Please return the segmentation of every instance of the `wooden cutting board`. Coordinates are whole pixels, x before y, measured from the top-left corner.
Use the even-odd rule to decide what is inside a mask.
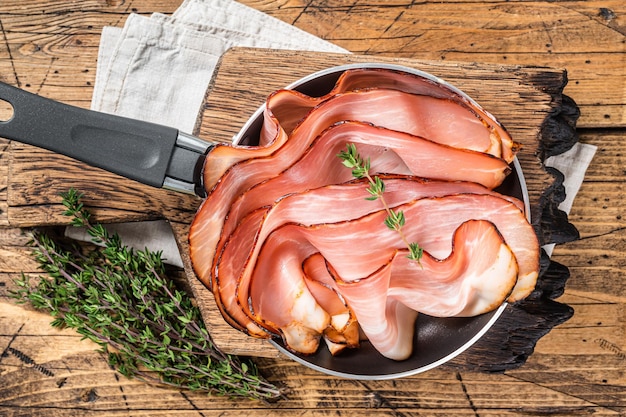
[[[576,238],[576,231],[556,208],[560,197],[560,180],[544,170],[541,161],[550,155],[561,153],[574,143],[577,108],[562,92],[567,80],[565,71],[560,69],[450,62],[438,62],[370,56],[236,48],[224,53],[208,92],[194,134],[213,140],[228,142],[271,92],[317,70],[348,63],[391,62],[426,71],[455,85],[470,95],[503,123],[516,141],[523,144],[519,157],[529,190],[533,223],[542,243],[560,243]],[[180,247],[190,286],[216,345],[231,354],[270,357],[278,356],[278,351],[267,342],[250,338],[234,330],[224,322],[215,306],[212,294],[194,277],[188,256],[187,233],[195,212],[201,202],[199,198],[149,187],[53,153],[18,143],[12,143],[1,157],[10,159],[7,195],[7,214],[9,225],[16,227],[67,224],[67,219],[62,214],[59,194],[71,187],[85,193],[85,203],[92,211],[97,221],[106,222],[137,221],[164,218],[170,222]],[[466,368],[494,370],[509,368],[523,362],[532,351],[537,340],[554,326],[570,317],[572,309],[551,299],[561,294],[568,273],[567,268],[544,259],[544,266],[538,289],[529,299],[515,306],[509,306],[499,321],[474,347],[453,361]]]

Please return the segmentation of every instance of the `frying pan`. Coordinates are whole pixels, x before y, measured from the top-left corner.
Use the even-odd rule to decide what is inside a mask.
[[[53,151],[145,184],[206,197],[201,175],[206,155],[215,143],[179,131],[170,127],[74,107],[35,95],[0,82],[0,98],[13,106],[13,115],[8,121],[0,121],[0,136]],[[324,373],[344,378],[376,380],[404,377],[431,369],[450,360],[468,348],[485,334],[506,308],[504,304],[492,312],[469,318],[435,318],[420,314],[417,320],[413,354],[406,360],[396,361],[383,357],[367,341],[359,348],[334,357],[323,347],[315,355],[301,355],[291,352],[278,339],[270,341],[278,350],[299,363]],[[375,68],[402,71],[428,79],[471,102],[475,103],[466,93],[432,75],[419,70],[394,64],[374,63],[363,63],[338,66],[311,74],[285,87],[299,91],[310,96],[321,96],[329,92],[343,71],[355,68]],[[526,207],[526,213],[530,213],[528,193],[519,161],[515,159],[512,164],[512,172],[497,190],[503,194],[513,196],[523,201]],[[233,141],[235,145],[257,145],[263,120],[263,105],[252,114]]]

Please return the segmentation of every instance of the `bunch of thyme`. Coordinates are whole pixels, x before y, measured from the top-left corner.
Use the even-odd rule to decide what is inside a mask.
[[[160,252],[136,251],[123,245],[118,235],[110,235],[102,225],[90,223],[90,214],[80,201],[82,196],[73,189],[62,195],[66,210],[64,214],[72,218],[72,225],[85,227],[94,241],[104,245],[86,253],[77,245],[68,245],[56,241],[46,234],[34,232],[32,242],[36,259],[48,277],[40,277],[38,284],[32,287],[25,275],[16,281],[18,290],[13,291],[13,296],[38,308],[46,310],[54,317],[52,326],[72,328],[85,337],[99,344],[108,358],[109,364],[125,376],[182,389],[201,390],[214,394],[271,401],[281,397],[281,390],[264,379],[252,361],[225,354],[216,347],[204,325],[199,311],[185,292],[178,290],[172,281],[166,277]]]
[[[343,165],[352,170],[352,176],[357,179],[366,178],[369,183],[367,190],[370,196],[365,199],[371,201],[380,200],[387,214],[384,222],[387,227],[392,230],[398,232],[402,240],[408,248],[409,252],[408,258],[419,262],[423,255],[423,250],[418,243],[408,241],[402,229],[406,222],[404,211],[391,209],[384,198],[385,187],[384,182],[377,176],[372,177],[369,172],[371,163],[369,158],[365,159],[358,153],[356,146],[352,143],[348,143],[345,150],[341,151],[337,156],[342,160]]]

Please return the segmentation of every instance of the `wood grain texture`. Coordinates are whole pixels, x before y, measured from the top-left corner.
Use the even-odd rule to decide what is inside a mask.
[[[553,153],[549,148],[553,142],[565,149],[574,143],[573,132],[567,132],[550,142],[543,128],[562,108],[562,90],[566,83],[565,70],[530,67],[411,60],[355,55],[308,53],[235,48],[227,52],[222,59],[207,96],[205,109],[200,118],[199,131],[202,136],[221,141],[229,141],[271,91],[289,84],[301,77],[330,66],[371,61],[393,63],[419,69],[440,77],[463,90],[499,119],[522,146],[518,157],[527,182],[533,223],[542,243],[552,243],[550,230],[545,231],[540,218],[547,217],[550,224],[555,215],[546,215],[546,191],[554,188],[553,179],[541,166],[542,154]],[[278,351],[266,342],[250,338],[234,330],[224,322],[211,295],[196,279],[187,256],[187,228],[198,205],[192,198],[149,188],[58,155],[29,146],[13,143],[9,149],[8,212],[9,223],[15,227],[40,226],[67,222],[59,206],[59,194],[71,187],[88,190],[85,200],[100,221],[138,221],[162,217],[181,225],[175,229],[182,252],[191,287],[217,345],[228,353],[252,356],[277,357]],[[488,337],[468,354],[456,361],[457,365],[471,364],[472,369],[485,369],[484,358],[489,356],[493,368],[510,368],[523,363],[537,338],[572,315],[567,307],[554,302],[548,310],[534,305],[533,309],[542,313],[530,314],[510,307],[490,335],[499,335],[511,328],[520,326],[516,333],[528,335],[529,345],[511,348],[516,353],[500,353],[497,360],[487,346],[506,342]],[[547,316],[539,331],[533,329],[538,315]],[[507,347],[497,352],[510,352]]]
[[[625,23],[626,5],[623,1],[521,1],[517,2],[477,1],[444,2],[428,1],[413,3],[403,1],[391,2],[307,2],[300,0],[277,2],[261,0],[244,0],[242,2],[270,14],[341,46],[354,53],[403,57],[419,59],[501,63],[567,68],[571,81],[564,93],[576,99],[582,114],[579,127],[626,127],[626,115],[624,111],[626,84],[622,73],[626,63]]]
[[[574,316],[541,339],[524,367],[495,374],[439,368],[413,377],[394,381],[360,382],[327,377],[284,359],[258,359],[259,366],[270,379],[281,382],[291,390],[286,400],[269,405],[164,389],[125,379],[109,369],[104,359],[76,334],[50,328],[47,316],[16,304],[5,294],[21,271],[38,274],[28,257],[22,230],[8,227],[5,183],[8,161],[0,159],[0,243],[0,416],[296,416],[518,416],[523,415],[626,416],[626,317],[625,222],[626,152],[623,139],[626,135],[625,3],[619,0],[601,1],[534,1],[464,0],[452,2],[368,1],[241,0],[248,5],[356,52],[376,56],[566,68],[569,80],[565,92],[582,108],[577,131],[582,142],[599,146],[569,217],[581,233],[581,240],[557,246],[553,259],[567,266],[572,274],[559,301],[574,308]],[[100,33],[104,25],[122,26],[128,13],[173,12],[183,0],[86,0],[82,1],[4,0],[0,3],[0,79],[61,101],[88,107],[93,87]],[[56,207],[47,215],[58,216]]]
[[[94,210],[94,215],[101,221],[135,221],[162,218],[175,222],[190,223],[200,202],[199,198],[188,195],[150,187],[54,153],[27,145],[13,142],[5,155],[9,160],[7,199],[8,203],[8,220],[11,225],[23,227],[48,224],[65,224],[69,220],[62,215],[59,195],[70,187],[84,191],[86,199]]]

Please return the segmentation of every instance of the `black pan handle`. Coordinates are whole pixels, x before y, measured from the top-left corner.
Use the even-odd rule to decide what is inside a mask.
[[[13,108],[13,116],[8,120],[0,122],[0,136],[12,140],[36,146],[71,157],[91,165],[155,187],[178,188],[166,186],[168,182],[186,182],[181,191],[191,192],[198,187],[197,180],[198,166],[210,144],[188,135],[182,134],[184,142],[193,146],[176,147],[180,135],[177,129],[147,122],[79,108],[48,99],[0,82],[0,99],[9,103]],[[167,178],[171,171],[177,173],[174,179]]]

